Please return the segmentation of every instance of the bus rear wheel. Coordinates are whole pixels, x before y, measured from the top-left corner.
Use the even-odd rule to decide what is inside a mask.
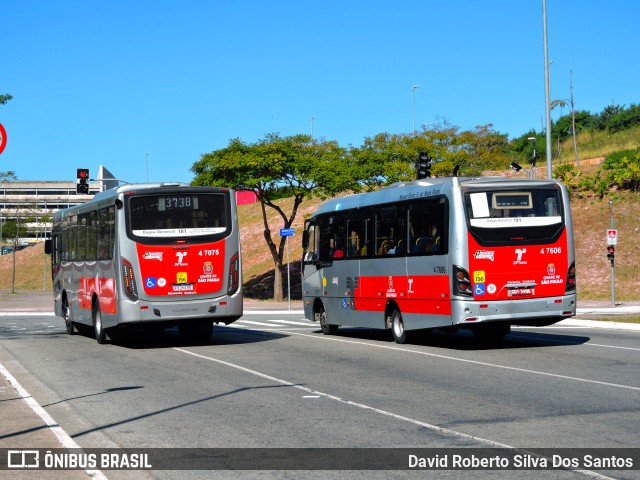
[[[404,326],[402,315],[398,309],[394,309],[392,313],[391,320],[391,329],[393,338],[396,343],[401,344],[405,343],[407,339],[407,333]]]
[[[96,340],[98,344],[105,344],[107,341],[107,335],[102,323],[101,313],[100,309],[98,305],[94,303],[93,312],[93,320],[95,336]]]

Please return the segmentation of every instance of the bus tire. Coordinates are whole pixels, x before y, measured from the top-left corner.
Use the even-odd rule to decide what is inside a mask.
[[[324,307],[321,306],[316,313],[320,326],[321,330],[324,335],[335,335],[338,330],[338,325],[329,324],[327,320],[327,316]]]
[[[66,332],[70,335],[74,335],[76,332],[71,316],[71,313],[67,298],[68,297],[64,296],[62,302],[62,312],[65,324]]]
[[[407,333],[404,326],[402,315],[398,309],[394,309],[392,313],[391,320],[391,329],[393,338],[396,343],[401,344],[405,343],[407,339]]]
[[[103,326],[100,309],[98,304],[94,302],[93,313],[93,321],[95,337],[98,344],[103,344],[107,343],[107,336],[106,331]]]

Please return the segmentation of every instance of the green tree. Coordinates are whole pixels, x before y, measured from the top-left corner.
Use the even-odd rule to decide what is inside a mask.
[[[359,147],[352,147],[349,152],[353,174],[353,176],[359,180],[358,184],[351,187],[355,190],[363,189],[371,191],[385,185],[400,181],[408,181],[414,178],[411,169],[416,160],[417,150],[411,144],[412,135],[381,133],[371,137],[365,138],[363,145]]]
[[[476,127],[472,130],[462,131],[457,127],[445,122],[412,134],[393,135],[385,133],[365,139],[364,145],[359,148],[352,148],[350,152],[357,175],[363,187],[370,190],[395,182],[412,180],[416,178],[415,165],[418,152],[427,152],[433,160],[431,168],[432,176],[451,176],[457,167],[462,175],[480,175],[484,170],[505,169],[509,162],[507,155],[509,144],[507,136],[494,131],[491,124]]]
[[[267,208],[272,209],[282,218],[282,228],[290,228],[304,199],[315,195],[321,197],[334,195],[357,185],[353,176],[354,171],[347,160],[346,151],[333,141],[317,141],[306,135],[296,135],[282,138],[277,134],[269,134],[255,144],[249,144],[237,139],[231,140],[226,148],[205,154],[192,166],[191,171],[196,175],[192,183],[196,185],[213,186],[223,186],[240,190],[254,191],[261,205],[264,225],[264,237],[272,256],[275,268],[274,300],[283,300],[283,260],[286,237],[279,237],[279,230],[276,231],[277,244],[268,221]],[[284,188],[293,198],[293,205],[290,211],[285,211],[276,201]]]
[[[7,94],[3,95],[0,95],[0,104],[3,105],[13,98],[11,95]]]
[[[493,170],[504,169],[509,164],[507,154],[509,142],[507,134],[501,134],[493,129],[493,125],[487,124],[488,125],[476,126],[474,130],[460,132],[458,144],[461,151],[467,153],[459,158],[457,165],[465,175],[470,175],[477,176],[488,170]]]

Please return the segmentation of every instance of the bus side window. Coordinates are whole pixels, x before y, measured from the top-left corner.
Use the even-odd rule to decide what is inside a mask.
[[[409,253],[413,255],[425,255],[442,254],[447,253],[445,224],[446,226],[446,204],[441,200],[422,200],[411,204],[409,210],[409,230],[410,236]]]
[[[304,256],[304,261],[310,262],[315,260],[318,258],[317,239],[316,232],[317,234],[317,229],[315,224],[311,224],[308,229],[307,233],[308,237],[308,244]]]

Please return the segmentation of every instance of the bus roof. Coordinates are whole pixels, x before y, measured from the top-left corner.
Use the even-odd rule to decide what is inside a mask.
[[[436,197],[449,194],[455,189],[462,187],[468,187],[503,188],[510,185],[529,188],[562,184],[558,180],[516,178],[493,176],[485,177],[443,177],[429,178],[407,182],[398,182],[382,188],[373,192],[359,193],[336,198],[327,201],[320,205],[314,214],[326,213],[332,211],[356,208],[373,205],[402,201],[411,199]]]

